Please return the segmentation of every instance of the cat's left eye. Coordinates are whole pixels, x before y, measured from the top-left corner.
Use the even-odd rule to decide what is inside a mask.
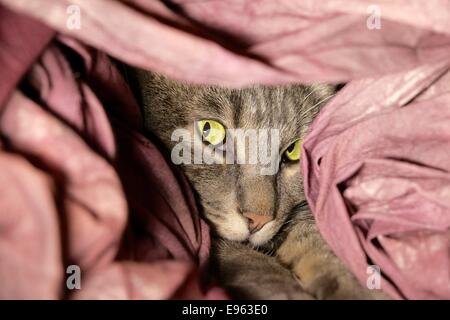
[[[203,141],[205,141],[212,145],[218,145],[224,142],[226,135],[225,127],[217,121],[213,120],[201,120],[197,122],[198,129],[202,137]]]
[[[290,161],[295,161],[299,160],[301,152],[301,139],[297,140],[288,147],[284,153],[286,159]]]

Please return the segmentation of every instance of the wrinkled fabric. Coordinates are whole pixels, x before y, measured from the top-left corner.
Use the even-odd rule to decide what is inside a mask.
[[[327,81],[347,81],[353,78],[409,69],[424,63],[447,58],[450,43],[448,35],[450,16],[450,3],[444,0],[415,1],[327,0],[318,2],[314,0],[246,0],[210,1],[186,0],[162,1],[131,0],[123,1],[97,0],[1,0],[6,5],[38,18],[57,30],[96,47],[128,63],[162,72],[176,78],[196,82],[218,83],[233,86],[240,86],[255,82],[268,83]],[[381,29],[372,30],[367,28],[368,6],[378,4],[382,14]],[[80,29],[68,29],[68,7],[73,4],[80,6]]]
[[[10,92],[0,112],[1,151],[0,196],[0,298],[30,298],[49,299],[66,298],[89,299],[157,299],[180,298],[200,299],[211,298],[222,299],[226,297],[222,290],[213,286],[208,276],[209,235],[207,226],[199,217],[192,194],[183,176],[165,160],[160,152],[142,133],[139,109],[120,73],[106,55],[68,38],[61,37],[55,39],[40,55],[39,60],[30,66],[19,87]],[[67,290],[65,283],[71,273],[66,273],[70,265],[77,265],[81,271],[81,290]],[[2,9],[1,13],[21,30],[26,30],[25,25],[33,26],[35,22]],[[22,36],[22,52],[33,51],[26,40],[33,34],[25,32]],[[16,59],[18,70],[13,74],[27,70],[21,63],[33,63],[32,59]],[[17,48],[2,47],[2,51],[8,59],[7,48],[12,55]],[[47,29],[48,35],[53,36],[53,31]],[[47,42],[48,37],[43,35],[42,40]]]
[[[355,81],[347,85],[342,91],[320,114],[303,146],[304,155],[302,164],[306,177],[305,190],[322,234],[338,255],[347,263],[362,282],[366,282],[369,276],[367,264],[380,266],[383,277],[382,287],[394,297],[416,299],[445,299],[450,297],[449,249],[450,241],[450,222],[449,199],[450,185],[448,149],[450,145],[450,110],[447,106],[450,100],[450,82],[449,63],[445,62],[379,78]]]
[[[205,280],[209,241],[206,225],[199,218],[186,181],[142,133],[140,113],[124,82],[105,54],[130,64],[164,73],[175,78],[200,83],[212,83],[237,87],[257,83],[271,84],[325,82],[349,82],[320,113],[303,144],[302,164],[306,194],[321,233],[336,253],[365,285],[368,278],[368,265],[380,266],[382,289],[395,298],[422,299],[450,299],[449,232],[450,215],[449,204],[449,89],[450,2],[442,0],[422,1],[311,0],[149,1],[71,0],[0,0],[8,9],[0,9],[0,69],[0,105],[1,161],[8,170],[0,174],[1,202],[1,230],[16,230],[0,234],[8,240],[0,248],[0,257],[12,257],[16,259],[0,259],[0,283],[7,283],[0,295],[20,297],[27,296],[60,297],[65,265],[74,261],[87,270],[88,288],[77,293],[77,297],[164,298],[191,293],[196,297],[220,296],[219,290],[199,285]],[[81,29],[68,29],[68,6],[79,5]],[[381,29],[367,28],[371,5],[377,5],[381,14]],[[28,294],[23,291],[34,271],[43,277]],[[36,268],[14,268],[21,261],[36,261]],[[15,88],[27,71],[27,87]],[[22,235],[30,239],[43,239],[38,243],[21,243]],[[24,252],[36,252],[26,260]]]

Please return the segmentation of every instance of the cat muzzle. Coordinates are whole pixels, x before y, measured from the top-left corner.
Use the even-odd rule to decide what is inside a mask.
[[[264,225],[273,220],[273,216],[263,215],[251,212],[244,212],[242,215],[248,219],[248,224],[250,233],[254,233],[260,230]]]

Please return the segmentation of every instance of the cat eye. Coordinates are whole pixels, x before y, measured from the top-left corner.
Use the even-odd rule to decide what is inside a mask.
[[[226,135],[225,127],[217,121],[213,120],[201,120],[197,122],[197,126],[200,133],[202,137],[203,141],[205,141],[212,145],[218,145],[224,142]]]
[[[301,151],[301,139],[298,139],[287,148],[284,154],[286,159],[290,161],[295,161],[299,160]]]

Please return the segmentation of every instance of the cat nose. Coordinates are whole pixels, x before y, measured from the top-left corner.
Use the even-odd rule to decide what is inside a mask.
[[[251,212],[244,212],[243,214],[249,221],[249,229],[251,233],[254,233],[260,230],[262,227],[273,219],[272,217],[267,215],[263,215]]]

